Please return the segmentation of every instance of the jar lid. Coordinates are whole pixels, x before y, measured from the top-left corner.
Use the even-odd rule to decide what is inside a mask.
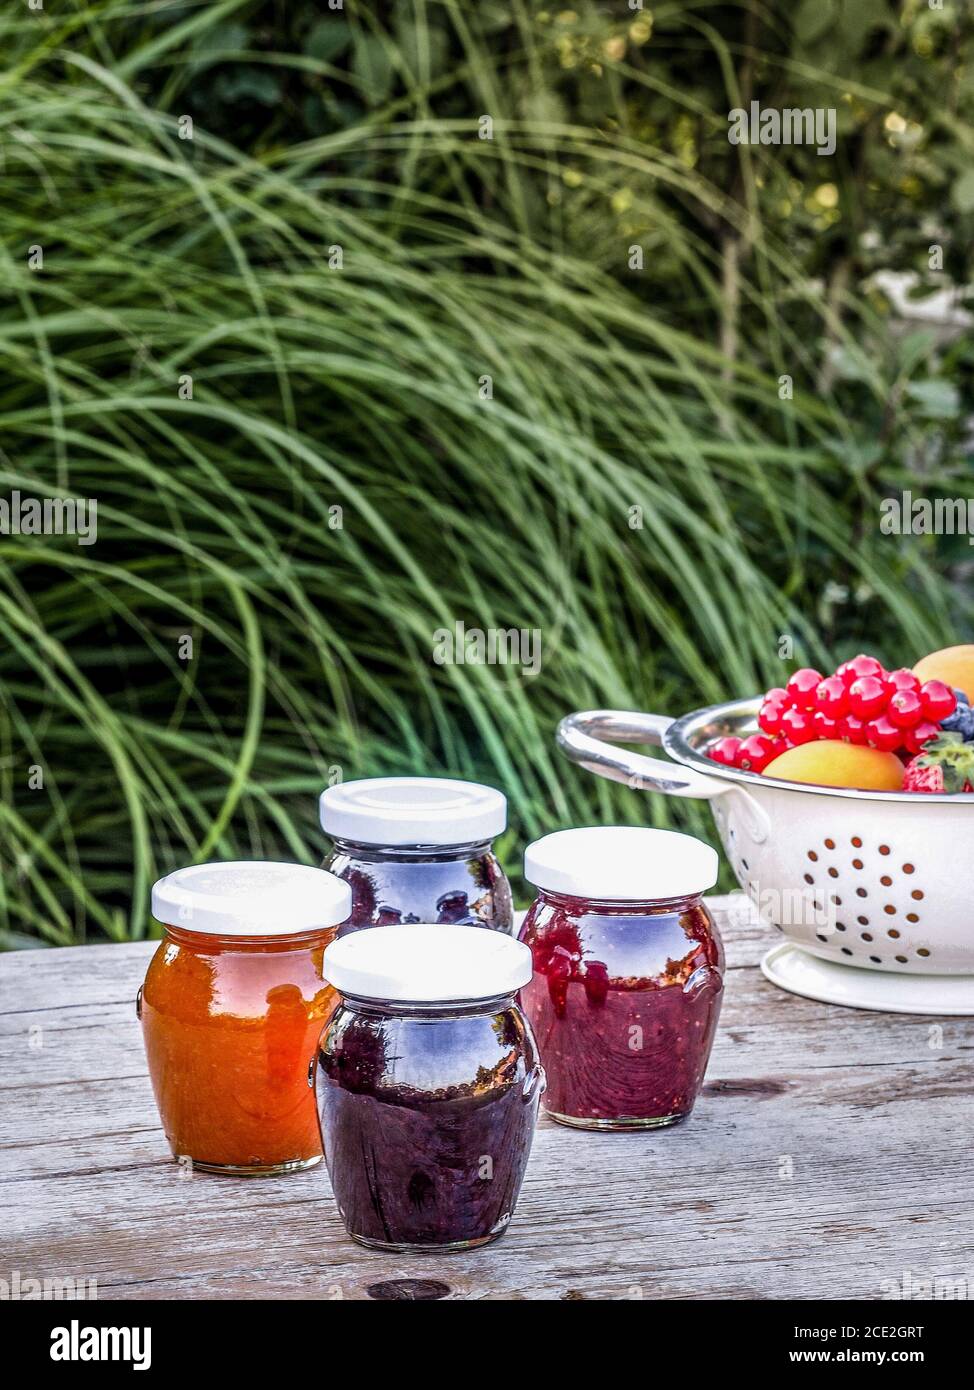
[[[473,1002],[515,992],[532,978],[532,956],[528,947],[505,933],[485,928],[445,924],[402,924],[358,930],[331,943],[324,952],[322,974],[340,992],[378,1001],[416,1003]]]
[[[506,824],[506,799],[500,791],[485,785],[458,780],[415,777],[362,779],[330,786],[320,794],[319,809],[321,826],[329,835],[369,845],[384,846],[422,845],[448,846],[486,840],[504,831]]]
[[[600,826],[565,830],[542,837],[525,848],[524,875],[535,886],[571,896],[604,901],[654,901],[699,894],[717,883],[720,859],[713,848],[694,837],[670,831],[628,826]]]
[[[152,914],[161,923],[187,930],[220,935],[249,936],[284,936],[338,925],[350,917],[352,897],[349,885],[329,872],[314,867],[290,863],[237,861],[197,865],[174,871],[153,884],[151,900]]]

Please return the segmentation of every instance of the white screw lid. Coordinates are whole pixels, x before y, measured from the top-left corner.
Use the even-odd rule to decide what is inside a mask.
[[[352,897],[349,885],[331,873],[314,867],[289,863],[237,861],[197,865],[175,871],[153,884],[151,902],[153,916],[163,924],[187,930],[220,935],[247,936],[284,936],[338,925],[350,917]]]
[[[532,958],[529,948],[506,933],[484,928],[445,924],[403,924],[358,930],[331,943],[324,952],[322,976],[343,993],[379,1001],[417,1003],[472,1002],[514,992],[532,978]]]
[[[328,787],[320,794],[319,809],[321,826],[330,836],[376,846],[426,845],[447,846],[487,840],[504,831],[506,824],[506,799],[500,791],[485,785],[458,780],[415,777],[362,779]]]
[[[536,887],[581,898],[608,901],[652,901],[682,897],[703,892],[717,882],[720,862],[716,850],[694,837],[675,832],[628,826],[606,826],[571,829],[550,834],[530,844],[525,851],[524,875]]]

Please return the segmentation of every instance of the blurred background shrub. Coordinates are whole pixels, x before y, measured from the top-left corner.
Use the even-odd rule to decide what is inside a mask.
[[[484,778],[508,792],[513,822],[501,850],[515,876],[524,839],[570,822],[649,819],[714,835],[705,808],[637,795],[567,766],[552,746],[557,718],[573,708],[607,705],[675,713],[779,683],[795,664],[835,662],[865,647],[897,665],[971,632],[971,558],[966,539],[882,536],[878,503],[908,487],[929,496],[971,493],[969,281],[973,193],[974,19],[962,3],[803,0],[798,4],[539,5],[402,0],[396,6],[44,0],[44,10],[8,5],[0,18],[0,153],[5,196],[0,214],[0,495],[96,497],[98,544],[45,535],[0,538],[0,943],[9,948],[148,934],[148,886],[157,874],[204,857],[321,857],[314,796],[329,778],[415,772]],[[728,111],[751,103],[836,109],[837,151],[728,143]],[[454,626],[541,629],[542,670],[434,663],[435,633]]]

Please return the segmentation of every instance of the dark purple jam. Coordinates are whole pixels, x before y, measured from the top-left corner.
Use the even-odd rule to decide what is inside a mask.
[[[450,847],[402,847],[380,848],[335,839],[333,851],[322,866],[349,884],[353,895],[351,916],[340,930],[339,936],[366,927],[411,923],[458,924],[484,927],[510,932],[513,927],[513,907],[510,885],[489,842]]]
[[[395,1249],[443,1249],[483,1244],[501,1235],[510,1221],[527,1164],[544,1080],[532,1035],[512,996],[469,1005],[411,1006],[344,999],[325,1030],[317,1057],[316,1086],[324,1149],[335,1198],[349,1234],[362,1244]]]
[[[520,992],[520,1002],[536,1037],[549,1081],[544,1106],[554,1119],[577,1127],[606,1129],[665,1125],[689,1115],[703,1080],[722,1003],[723,949],[711,916],[698,897],[659,903],[592,902],[542,891],[526,918],[519,937],[531,948],[535,976]]]

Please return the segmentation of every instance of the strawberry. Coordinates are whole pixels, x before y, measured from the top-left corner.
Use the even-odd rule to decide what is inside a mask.
[[[960,733],[946,732],[926,742],[922,753],[912,759],[906,766],[903,787],[905,791],[921,793],[950,793],[974,791],[974,744],[965,743]]]

